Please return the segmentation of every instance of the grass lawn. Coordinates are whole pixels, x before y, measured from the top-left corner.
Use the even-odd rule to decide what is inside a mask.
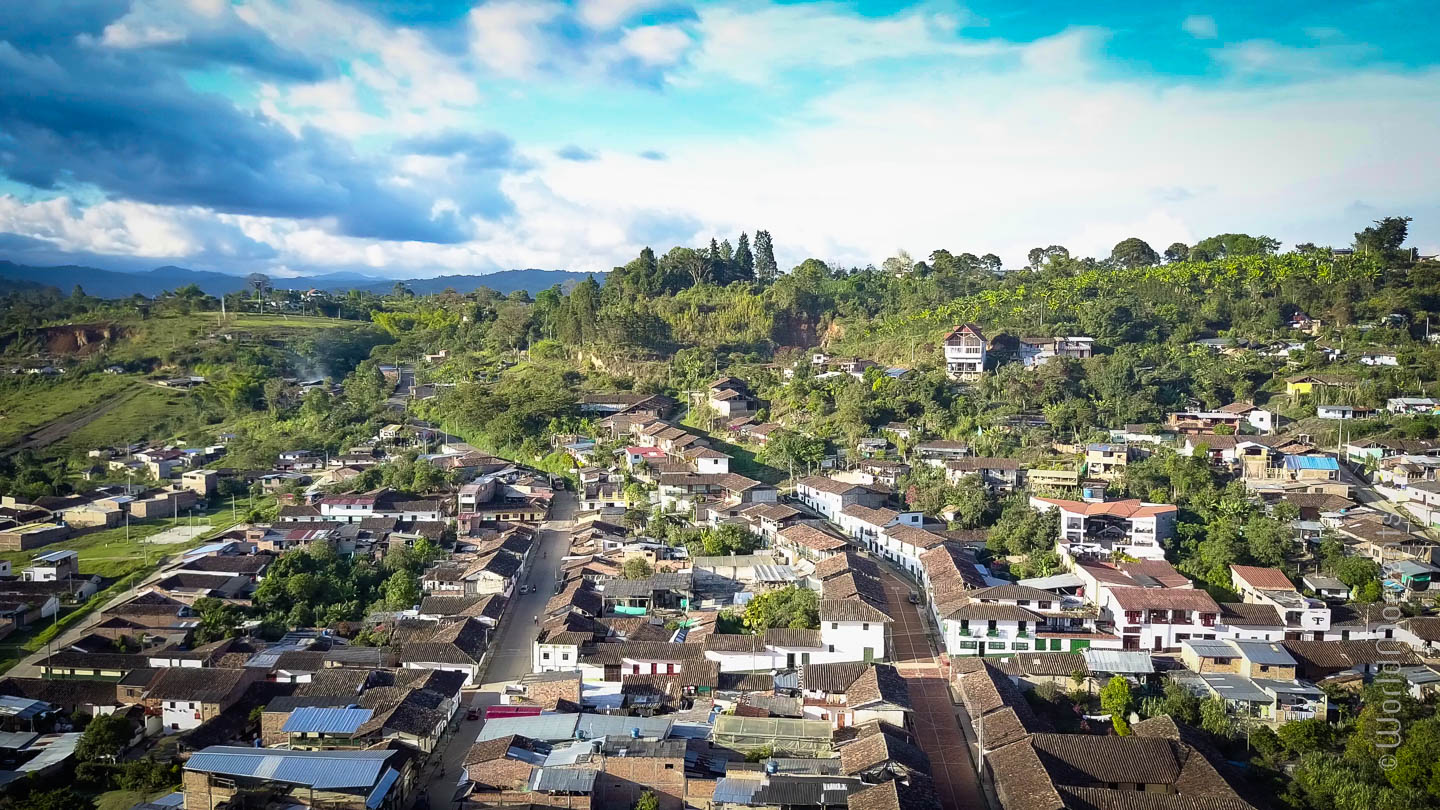
[[[141,383],[135,388],[120,395],[124,398],[101,417],[77,429],[47,448],[47,454],[64,455],[74,452],[150,439],[165,438],[170,434],[163,428],[167,416],[184,402],[189,393]]]
[[[174,790],[164,790],[149,794],[127,790],[112,790],[100,794],[94,797],[96,810],[127,810],[139,803],[151,801],[169,794]]]
[[[177,543],[158,544],[143,542],[148,538],[177,526],[190,526],[190,518],[182,511],[180,520],[172,518],[131,523],[128,541],[124,527],[99,531],[27,551],[0,553],[0,559],[9,560],[16,574],[37,554],[60,550],[79,551],[80,571],[85,574],[99,574],[107,580],[108,587],[80,606],[63,605],[56,619],[40,622],[0,640],[0,672],[4,671],[41,646],[58,631],[53,628],[58,623],[60,632],[121,593],[132,584],[155,570],[161,558],[201,545],[208,538],[235,525],[248,509],[245,501],[239,500],[233,515],[228,503],[220,508],[194,511],[195,526],[210,525],[211,529],[196,537]]]
[[[71,414],[90,409],[143,384],[133,377],[110,375],[89,375],[80,380],[58,380],[46,383],[8,385],[0,395],[0,446],[51,422]]]
[[[196,343],[221,330],[252,331],[256,337],[283,336],[288,333],[298,333],[320,328],[331,328],[345,326],[364,326],[366,322],[293,315],[228,314],[222,326],[219,312],[205,312],[186,316],[174,315],[143,320],[128,321],[122,324],[126,335],[109,348],[106,355],[114,361],[121,362],[164,354],[185,345]]]

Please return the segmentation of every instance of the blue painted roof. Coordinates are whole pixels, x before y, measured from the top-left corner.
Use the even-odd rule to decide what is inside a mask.
[[[393,768],[388,768],[377,785],[371,792],[366,801],[366,807],[371,809],[379,807],[392,787],[399,778],[399,772]]]
[[[320,789],[366,789],[376,784],[387,761],[395,752],[390,750],[340,751],[293,751],[227,746],[211,746],[192,755],[186,764],[186,770],[304,785]]]
[[[1338,463],[1335,458],[1326,456],[1292,456],[1285,457],[1285,466],[1289,469],[1316,470],[1326,470],[1333,471],[1338,470]]]
[[[352,734],[373,716],[373,709],[352,708],[303,707],[292,710],[281,731],[288,733],[313,733]]]

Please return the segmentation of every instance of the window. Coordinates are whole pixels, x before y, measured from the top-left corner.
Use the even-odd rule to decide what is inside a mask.
[[[832,622],[831,629],[834,630],[838,630],[838,622]]]
[[[958,648],[964,650],[977,650],[979,642],[973,641],[960,641],[958,644]]]
[[[570,661],[570,653],[562,653],[561,658],[562,661]]]
[[[673,770],[674,766],[673,763],[666,763],[664,767],[665,767],[666,770]]]
[[[1019,651],[1025,651],[1029,649],[1029,645],[1024,642],[1014,642],[1011,646],[1012,650]]]
[[[550,660],[550,652],[542,652],[541,656],[542,660],[546,661]]]
[[[1025,599],[1017,600],[1017,604],[1020,606],[1029,606],[1031,600]]]
[[[828,652],[830,653],[834,653],[835,651],[835,647],[833,644],[829,644],[831,645],[828,645]]]
[[[1007,647],[1005,642],[989,642],[987,647],[991,650],[1003,650]]]
[[[1050,651],[1057,651],[1061,650],[1062,644],[1062,640],[1057,638],[1058,639],[1050,639]]]
[[[1045,600],[1041,600],[1036,603],[1039,610],[1049,610],[1052,604],[1051,601]]]
[[[870,624],[867,622],[863,623],[862,624],[862,631],[868,631],[870,628]]]

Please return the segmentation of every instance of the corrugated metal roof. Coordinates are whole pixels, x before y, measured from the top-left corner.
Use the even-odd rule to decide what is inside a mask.
[[[759,565],[754,567],[754,577],[757,581],[768,582],[792,582],[796,577],[793,567],[786,565]]]
[[[1073,573],[1063,573],[1045,577],[1041,577],[1019,580],[1018,584],[1043,590],[1083,587],[1086,582]]]
[[[1232,658],[1237,657],[1237,651],[1224,640],[1189,639],[1182,642],[1182,646],[1191,648],[1198,656],[1206,658]]]
[[[380,781],[371,792],[366,801],[366,807],[371,810],[380,806],[391,788],[399,778],[399,772],[393,768],[387,768]]]
[[[674,721],[665,717],[632,717],[587,713],[578,715],[579,720],[575,733],[579,739],[593,739],[605,736],[631,736],[634,729],[638,729],[640,738],[650,738],[663,739],[668,736]]]
[[[712,804],[716,805],[725,804],[749,804],[752,798],[761,786],[761,780],[753,778],[739,778],[727,777],[717,780],[712,799]]]
[[[1253,683],[1257,686],[1268,691],[1285,694],[1296,694],[1314,696],[1324,695],[1324,691],[1313,684],[1297,680],[1253,679]],[[1410,669],[1419,669],[1436,675],[1436,679],[1440,681],[1440,675],[1422,667],[1401,669],[1401,673],[1409,673]]]
[[[1149,653],[1141,651],[1105,650],[1091,648],[1081,651],[1091,672],[1103,672],[1123,674],[1150,674],[1155,671],[1152,658]]]
[[[41,701],[27,698],[10,696],[0,696],[0,716],[27,719],[36,716],[52,709],[51,704]]]
[[[1242,676],[1225,673],[1208,673],[1200,676],[1216,695],[1227,700],[1232,700],[1267,703],[1273,701],[1273,697],[1255,684],[1255,682]]]
[[[386,762],[396,752],[387,750],[341,751],[287,751],[227,746],[212,746],[193,754],[186,764],[186,770],[276,781],[309,786],[318,789],[349,789],[368,788],[376,783]]]
[[[476,740],[482,742],[516,734],[535,739],[549,742],[574,739],[576,727],[580,714],[543,714],[539,716],[498,718],[486,721]]]
[[[292,711],[281,730],[287,733],[311,733],[352,734],[373,716],[373,710],[358,708],[301,707]]]
[[[1292,455],[1285,458],[1285,465],[1287,469],[1308,470],[1338,470],[1338,463],[1335,458],[1326,456],[1298,456]]]
[[[1255,640],[1233,640],[1232,644],[1244,653],[1245,657],[1253,663],[1265,665],[1294,666],[1297,662],[1280,644]]]
[[[542,767],[535,770],[532,776],[530,789],[535,791],[556,792],[591,793],[599,771],[587,768]]]

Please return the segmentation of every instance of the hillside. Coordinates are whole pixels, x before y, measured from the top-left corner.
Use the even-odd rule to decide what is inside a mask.
[[[148,296],[194,284],[210,295],[238,292],[247,289],[246,279],[241,276],[169,266],[138,273],[122,272],[77,265],[38,267],[0,260],[0,279],[26,287],[53,287],[67,293],[79,284],[89,295],[104,298],[125,298],[137,294]],[[452,289],[464,293],[483,287],[505,294],[522,289],[532,294],[558,284],[568,287],[585,279],[590,273],[555,270],[519,269],[480,275],[452,275],[429,278],[385,279],[350,273],[271,279],[277,287],[301,290],[315,288],[339,293],[352,289],[384,294],[401,282],[420,296]],[[594,275],[603,282],[604,273]]]

